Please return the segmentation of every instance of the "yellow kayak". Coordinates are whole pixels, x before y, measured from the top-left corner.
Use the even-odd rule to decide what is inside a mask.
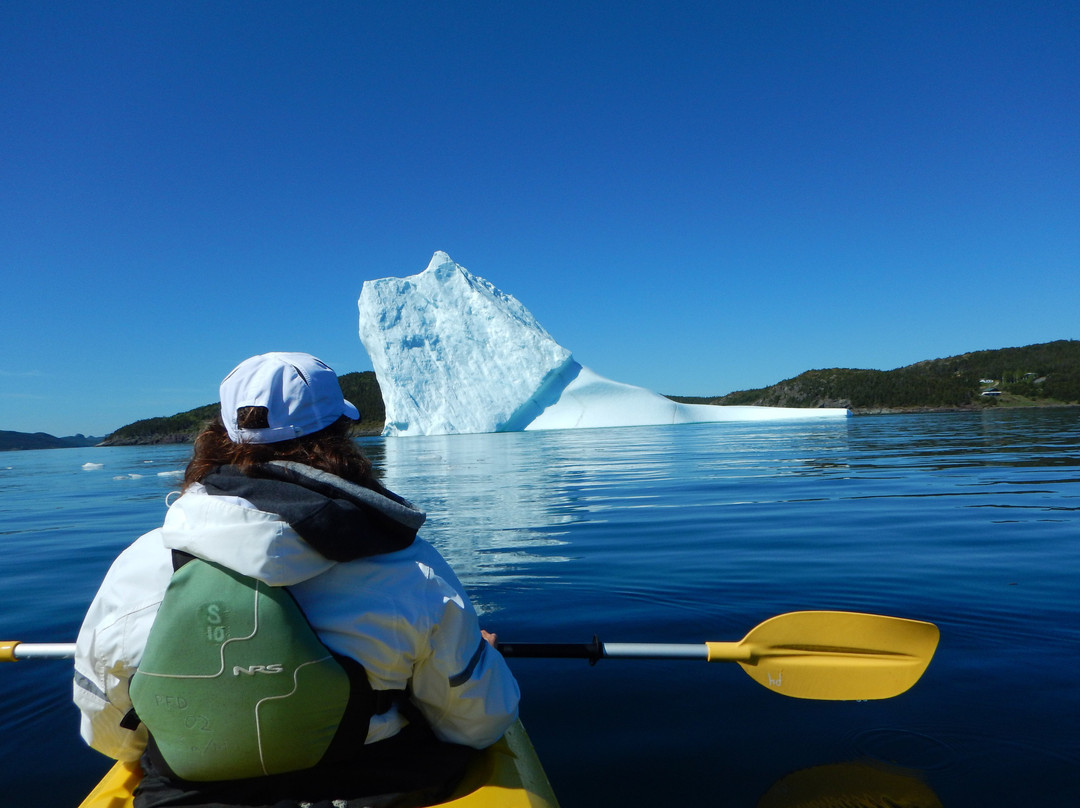
[[[478,756],[450,799],[438,805],[456,808],[557,808],[558,803],[537,755],[520,721],[510,728],[501,740]],[[117,762],[81,804],[79,808],[132,808],[133,793],[142,775],[138,763],[123,763]]]

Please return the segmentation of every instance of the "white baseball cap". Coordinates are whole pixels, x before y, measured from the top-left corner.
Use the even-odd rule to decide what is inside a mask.
[[[220,387],[221,414],[228,436],[233,442],[262,444],[283,441],[320,431],[334,423],[343,415],[355,420],[360,418],[356,406],[344,399],[337,376],[331,368],[317,358],[305,353],[272,352],[248,358],[226,376]],[[253,429],[239,428],[237,421],[239,409],[250,406],[267,408],[269,428]]]

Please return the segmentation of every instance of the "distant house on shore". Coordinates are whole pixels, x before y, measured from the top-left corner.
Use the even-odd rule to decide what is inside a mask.
[[[991,388],[991,389],[983,391],[980,395],[985,396],[996,397],[1002,395],[1001,391],[995,388]]]

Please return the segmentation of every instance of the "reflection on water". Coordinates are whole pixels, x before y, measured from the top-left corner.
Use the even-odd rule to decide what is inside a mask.
[[[942,804],[933,790],[914,773],[861,762],[852,762],[814,767],[796,772],[782,778],[758,801],[757,808],[942,808]]]
[[[559,551],[576,525],[602,525],[615,513],[640,511],[648,521],[665,508],[703,508],[719,503],[686,500],[715,481],[733,482],[750,478],[835,472],[845,468],[846,421],[783,425],[759,423],[417,437],[362,442],[387,485],[429,512],[423,535],[438,546],[466,583],[482,587],[552,575],[542,565],[572,558]]]
[[[501,441],[490,435],[436,436],[386,440],[382,456],[372,458],[381,467],[384,483],[429,513],[422,535],[438,547],[468,587],[483,581],[485,587],[496,586],[509,580],[524,580],[545,575],[541,570],[531,568],[534,561],[562,561],[558,552],[567,524],[585,519],[579,504],[558,495],[553,483],[556,476],[546,458],[535,453],[526,461],[515,438],[525,433],[505,433]]]

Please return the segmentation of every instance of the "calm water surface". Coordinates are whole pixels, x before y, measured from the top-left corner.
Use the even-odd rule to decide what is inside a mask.
[[[942,628],[941,646],[926,675],[910,692],[890,700],[863,703],[794,701],[759,687],[736,666],[694,662],[513,660],[524,694],[522,714],[563,805],[853,805],[998,806],[1080,803],[1080,691],[1074,675],[1080,655],[1080,410],[1056,410],[862,417],[835,424],[718,424],[362,441],[390,486],[430,512],[424,534],[455,566],[484,615],[483,622],[504,640],[588,642],[736,640],[771,615],[802,609],[848,609],[930,620]],[[84,610],[113,556],[136,536],[159,523],[189,447],[141,447],[0,454],[0,582],[0,638],[45,641],[73,640]],[[108,763],[79,740],[68,663],[25,662],[0,668],[0,695],[9,728],[0,741],[8,805],[75,805]]]

